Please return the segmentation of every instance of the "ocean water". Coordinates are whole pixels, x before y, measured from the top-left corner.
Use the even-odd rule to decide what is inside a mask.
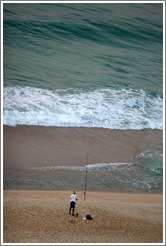
[[[163,130],[163,8],[162,3],[62,3],[4,3],[3,8],[3,36],[4,40],[3,45],[3,124],[12,126],[21,125],[30,125],[78,127],[100,127],[112,129],[142,129],[146,128]],[[152,165],[155,172],[147,168],[144,172],[151,173],[152,181],[155,174],[160,181],[155,181],[156,187],[162,187],[162,157],[159,149],[153,158],[148,154],[143,153],[137,160],[142,166]],[[109,185],[108,177],[105,181]],[[118,166],[120,173],[122,168]]]
[[[140,129],[145,128],[162,129],[163,81],[163,71],[162,67],[163,57],[163,45],[162,4],[135,4],[92,3],[48,4],[14,4],[4,3],[4,10],[4,113],[4,125],[22,125],[73,126],[102,127],[114,129]]]

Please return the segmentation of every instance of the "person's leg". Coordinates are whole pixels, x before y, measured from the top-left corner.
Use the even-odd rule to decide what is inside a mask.
[[[73,210],[72,215],[74,215],[75,207],[75,203],[74,201],[72,206]]]

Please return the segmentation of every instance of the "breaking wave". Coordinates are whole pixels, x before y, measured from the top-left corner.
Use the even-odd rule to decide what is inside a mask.
[[[114,129],[145,129],[143,128],[159,129],[163,129],[162,113],[163,115],[163,101],[160,96],[148,93],[141,89],[137,90],[133,89],[115,89],[111,88],[105,89],[99,89],[91,91],[82,91],[77,89],[59,90],[50,90],[28,87],[5,87],[3,92],[4,100],[3,123],[6,125],[16,126],[17,125],[29,125],[52,126],[79,127],[100,127]]]

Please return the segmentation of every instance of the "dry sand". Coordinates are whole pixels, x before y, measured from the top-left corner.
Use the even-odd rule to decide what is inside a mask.
[[[161,243],[163,239],[162,230],[163,232],[162,213],[162,194],[145,194],[123,193],[101,192],[87,192],[87,198],[85,203],[82,190],[77,192],[79,199],[76,206],[76,211],[79,215],[78,218],[68,214],[71,191],[30,191],[4,190],[4,243]],[[89,214],[94,218],[90,221],[84,221],[83,217]]]

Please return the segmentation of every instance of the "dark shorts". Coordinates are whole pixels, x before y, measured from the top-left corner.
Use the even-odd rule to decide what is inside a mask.
[[[70,206],[70,208],[75,208],[75,202],[73,201],[71,201]]]

